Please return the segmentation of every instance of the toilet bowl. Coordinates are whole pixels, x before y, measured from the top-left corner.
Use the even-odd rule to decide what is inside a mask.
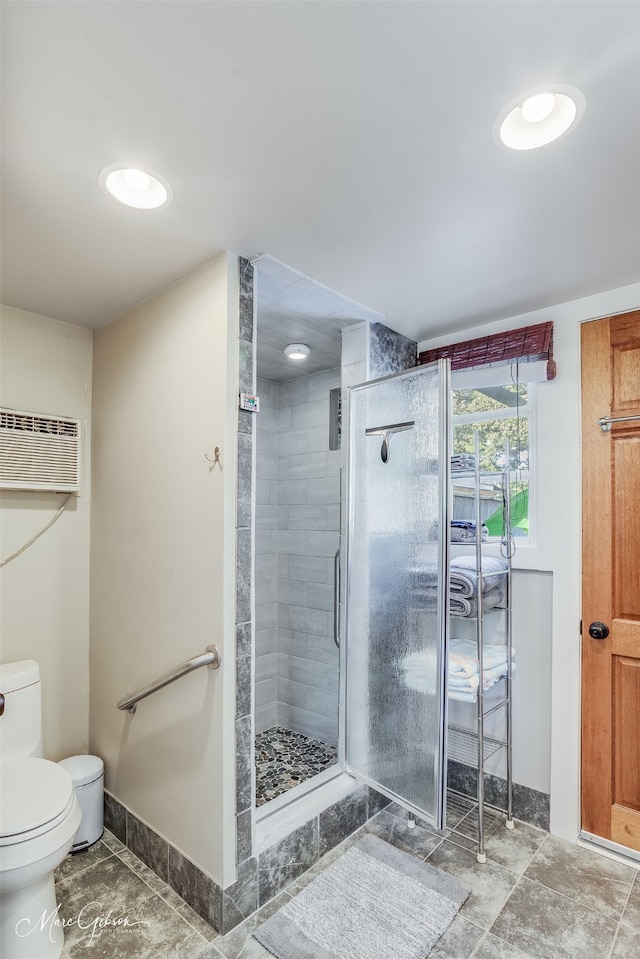
[[[60,916],[57,909],[54,882],[54,871],[71,848],[81,820],[81,811],[69,773],[57,764],[40,758],[29,756],[0,762],[0,953],[4,959],[59,959],[65,941],[62,920],[72,918]]]
[[[81,808],[76,796],[71,776],[65,768],[42,758],[42,702],[39,666],[33,659],[0,664],[0,952],[2,959],[59,959],[64,943],[64,928],[58,915],[55,894],[54,871],[71,848],[81,820]]]

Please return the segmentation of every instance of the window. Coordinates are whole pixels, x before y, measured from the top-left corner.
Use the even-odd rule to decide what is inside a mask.
[[[451,360],[453,397],[453,453],[474,453],[474,430],[479,430],[480,468],[487,471],[501,470],[505,465],[505,442],[508,442],[511,476],[510,507],[512,531],[518,545],[531,544],[534,538],[534,493],[532,453],[535,449],[532,434],[535,383],[555,378],[556,366],[553,356],[553,321],[504,331],[425,350],[419,353],[419,363],[428,363],[443,358]],[[501,504],[497,501],[498,493],[487,479],[482,516],[491,536],[501,536]],[[454,480],[454,519],[475,519],[468,515],[458,515],[469,509],[469,481],[459,478]]]
[[[523,545],[532,539],[530,499],[531,451],[531,410],[536,384],[518,381],[517,374],[518,367],[514,365],[511,369],[504,367],[499,371],[494,368],[489,371],[473,370],[452,374],[453,398],[453,454],[475,453],[475,431],[479,433],[480,469],[490,472],[501,471],[506,465],[507,449],[511,474],[510,506],[512,533],[518,545]],[[481,517],[490,537],[500,537],[502,533],[502,498],[500,489],[487,476],[481,491]],[[472,479],[453,475],[454,520],[474,519],[473,507]]]

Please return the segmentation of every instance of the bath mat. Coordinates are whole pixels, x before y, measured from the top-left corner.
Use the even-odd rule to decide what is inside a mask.
[[[366,835],[253,932],[253,936],[278,959],[424,959],[450,924],[470,891],[456,879],[394,847],[373,835]]]

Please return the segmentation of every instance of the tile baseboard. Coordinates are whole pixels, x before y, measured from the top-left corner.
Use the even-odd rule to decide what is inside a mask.
[[[550,796],[533,788],[514,782],[512,795],[513,813],[515,818],[530,825],[549,831],[550,813]],[[477,772],[476,768],[455,760],[448,760],[448,788],[474,799],[477,794]],[[502,808],[506,807],[506,779],[485,772],[485,799],[488,804]]]

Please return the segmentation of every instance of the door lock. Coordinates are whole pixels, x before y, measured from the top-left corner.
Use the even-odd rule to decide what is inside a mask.
[[[606,624],[599,621],[595,621],[590,624],[588,631],[591,638],[598,640],[603,640],[607,638],[609,634],[609,629]]]

